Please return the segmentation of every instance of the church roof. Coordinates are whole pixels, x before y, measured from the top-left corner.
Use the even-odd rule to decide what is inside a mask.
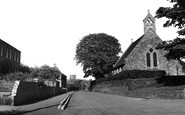
[[[117,68],[121,66],[124,66],[124,63],[125,59],[130,53],[138,43],[143,37],[145,35],[142,35],[142,36],[135,41],[136,42],[131,43],[131,44],[124,53],[115,64],[114,67],[115,68]]]

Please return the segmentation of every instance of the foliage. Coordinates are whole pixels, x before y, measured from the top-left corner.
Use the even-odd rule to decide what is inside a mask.
[[[174,26],[179,28],[180,30],[178,32],[179,35],[185,35],[185,26],[184,28],[185,22],[185,8],[184,8],[180,5],[179,4],[179,3],[174,0],[171,0],[172,4],[173,2],[174,4],[172,8],[170,7],[161,7],[157,10],[156,15],[157,18],[161,18],[164,17],[168,18],[168,19],[164,25],[164,27]]]
[[[11,92],[13,88],[14,82],[15,81],[10,82],[12,81],[8,81],[8,82],[4,80],[0,80],[0,92]]]
[[[185,85],[185,75],[179,76],[173,76],[169,75],[171,76],[164,76],[160,78],[157,79],[158,83],[163,84],[165,86],[178,86]]]
[[[173,7],[161,7],[157,10],[156,15],[157,19],[158,18],[166,17],[168,19],[164,25],[162,26],[167,27],[171,26],[178,27],[179,30],[178,31],[179,36],[184,36],[185,34],[185,5],[184,0],[170,0],[170,2],[174,3]],[[165,49],[163,50],[167,51],[165,57],[166,55],[167,59],[175,59],[180,60],[181,58],[185,58],[185,39],[178,37],[173,40],[167,41],[162,42],[157,48],[158,49]]]
[[[45,79],[50,80],[54,80],[58,79],[61,74],[62,74],[59,69],[59,68],[55,66],[53,67],[47,66],[49,65],[44,65],[40,67],[29,68],[28,66],[24,66],[24,64],[21,68],[23,69],[19,69],[23,72],[10,73],[5,75],[0,76],[3,77],[0,79],[8,81],[23,80],[27,80],[35,78],[38,78],[39,80],[40,81],[47,80]]]
[[[151,71],[153,70],[127,70],[123,71],[117,74],[110,76],[108,76],[108,77],[96,80],[96,84],[97,83],[108,81],[117,80],[132,79],[145,78],[158,78],[163,76],[167,73],[165,71],[161,70]]]
[[[19,80],[23,80],[30,77],[30,78],[34,77],[30,74],[28,73],[16,72],[18,73],[10,73],[3,76],[3,79],[7,81],[12,81]]]
[[[168,52],[165,54],[165,58],[166,56],[168,60],[172,59],[181,60],[183,58],[185,58],[185,39],[180,38],[176,38],[176,39],[168,41],[164,41],[155,48],[160,49],[164,49],[164,50]]]
[[[31,70],[29,69],[31,68],[23,64],[20,64],[20,67],[18,69],[19,72],[28,73],[30,73]]]
[[[92,76],[96,78],[96,79],[103,78],[105,74],[110,73],[113,68],[113,64],[117,61],[118,57],[118,53],[122,52],[121,51],[121,48],[119,43],[117,39],[116,38],[106,34],[102,33],[97,33],[99,34],[90,34],[88,35],[83,37],[77,45],[76,48],[76,53],[75,57],[77,64],[81,64],[83,66],[83,70],[85,74],[84,77]]]
[[[13,101],[12,98],[4,97],[0,97],[0,105],[11,105]]]
[[[44,79],[54,80],[60,78],[58,77],[62,74],[59,69],[59,68],[55,66],[53,67],[51,67],[47,65],[45,65],[41,66],[39,69],[39,67],[31,68],[31,73],[35,78]]]
[[[87,82],[88,81],[78,79],[74,81],[69,81],[67,87],[69,91],[76,90],[83,90],[87,88],[87,86],[85,85]]]

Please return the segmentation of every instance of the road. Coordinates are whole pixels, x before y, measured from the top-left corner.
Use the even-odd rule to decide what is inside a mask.
[[[59,103],[66,97],[71,93],[71,92],[54,97],[47,100],[43,101],[33,104],[21,106],[14,107],[11,109],[16,110],[24,111],[24,113],[18,115],[185,115],[185,100],[162,100],[152,99],[148,100],[136,98],[122,97],[124,96],[109,95],[100,93],[84,91],[79,91],[74,93],[66,109],[64,110],[59,110],[58,107]],[[0,111],[0,115],[5,115],[1,113]],[[0,109],[2,109],[1,106]]]
[[[185,115],[185,100],[146,100],[142,99],[119,96],[103,94],[94,92],[79,91],[74,93],[66,109],[64,110],[58,110],[57,108],[57,104],[61,103],[59,102],[55,102],[55,100],[52,101],[56,103],[54,104],[53,102],[53,106],[43,107],[45,108],[36,109],[25,114],[23,115]]]

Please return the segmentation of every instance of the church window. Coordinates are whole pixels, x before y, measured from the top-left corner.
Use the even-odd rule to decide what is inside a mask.
[[[151,48],[148,50],[151,52],[153,52],[153,49]]]
[[[157,67],[157,53],[155,51],[153,54],[153,61],[154,67]]]
[[[150,59],[150,53],[148,51],[146,55],[147,63],[147,67],[150,67],[151,66]]]

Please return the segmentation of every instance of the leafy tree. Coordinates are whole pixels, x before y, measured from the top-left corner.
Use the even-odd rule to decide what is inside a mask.
[[[30,73],[30,67],[27,66],[23,64],[20,64],[19,68],[18,69],[19,72],[28,73]]]
[[[84,73],[85,73],[84,77],[92,76],[96,78],[96,79],[103,78],[104,78],[104,75],[110,73],[113,68],[113,64],[117,61],[118,57],[118,53],[122,52],[121,51],[121,48],[119,43],[117,39],[115,37],[108,35],[104,33],[100,33],[96,34],[90,34],[86,36],[83,37],[77,45],[76,48],[76,53],[75,57],[77,64],[81,64],[83,68]]]
[[[161,49],[165,49],[163,50],[167,51],[165,57],[166,55],[167,59],[173,59],[182,60],[180,59],[185,58],[185,39],[183,38],[185,34],[185,4],[184,0],[167,0],[170,1],[172,4],[173,2],[173,7],[160,7],[156,12],[156,16],[157,18],[161,18],[166,17],[168,19],[163,26],[166,27],[175,26],[173,27],[178,27],[179,30],[178,31],[179,36],[173,40],[168,41],[164,41],[156,48]]]
[[[31,69],[31,73],[35,78],[46,79],[53,80],[58,79],[61,73],[58,67],[54,66],[55,67],[51,67],[47,65],[44,65],[40,67],[36,67]]]

